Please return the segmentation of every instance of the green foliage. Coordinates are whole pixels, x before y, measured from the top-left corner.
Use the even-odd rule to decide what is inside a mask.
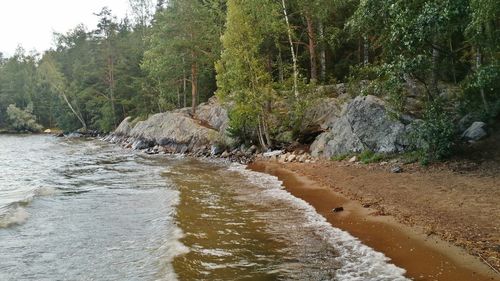
[[[451,154],[456,132],[454,123],[444,108],[442,102],[437,100],[427,103],[424,115],[422,120],[413,124],[414,127],[410,137],[413,146],[416,151],[418,151],[421,163],[425,165],[431,162],[442,160]]]
[[[349,153],[344,153],[346,154],[335,155],[337,156],[332,156],[331,159],[333,161],[342,161],[347,159],[353,156],[353,154]]]
[[[364,150],[359,156],[359,161],[364,164],[374,163],[379,162],[385,159],[386,159],[386,155],[378,153],[376,153],[370,150]]]
[[[29,104],[24,110],[19,108],[14,104],[10,104],[7,109],[7,115],[11,122],[11,127],[18,131],[40,132],[43,127],[36,122],[36,118],[33,114],[33,105]]]

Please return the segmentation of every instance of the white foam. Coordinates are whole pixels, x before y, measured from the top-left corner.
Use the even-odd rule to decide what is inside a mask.
[[[260,195],[276,200],[282,201],[294,206],[294,208],[299,209],[304,216],[304,226],[312,228],[318,236],[325,240],[337,250],[340,255],[336,258],[341,266],[336,272],[336,279],[344,281],[354,281],[369,280],[378,281],[387,280],[396,281],[409,280],[403,276],[406,271],[390,263],[390,259],[382,253],[378,252],[363,244],[356,238],[347,232],[334,227],[307,202],[294,196],[284,189],[282,182],[276,177],[266,174],[248,170],[245,166],[238,164],[231,164],[230,170],[238,172],[242,174],[253,184],[263,189]]]
[[[16,225],[24,223],[29,217],[31,215],[23,208],[24,207],[16,206],[0,216],[0,228],[4,228],[8,227],[12,225]]]

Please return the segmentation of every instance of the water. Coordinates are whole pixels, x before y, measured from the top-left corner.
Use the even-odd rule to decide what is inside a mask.
[[[404,280],[404,271],[390,264],[385,256],[370,249],[348,234],[332,227],[305,202],[294,197],[284,190],[279,181],[274,177],[249,171],[240,165],[162,155],[148,156],[96,140],[58,139],[47,136],[0,136],[0,280]]]

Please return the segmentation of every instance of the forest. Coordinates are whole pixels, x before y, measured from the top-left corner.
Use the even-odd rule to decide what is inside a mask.
[[[500,2],[496,0],[215,0],[172,0],[166,1],[130,0],[131,17],[119,19],[106,7],[94,15],[100,20],[96,27],[77,26],[67,33],[54,34],[55,47],[41,54],[26,51],[21,47],[10,57],[0,56],[0,127],[26,131],[36,131],[42,128],[60,128],[64,130],[89,129],[110,133],[127,116],[146,118],[151,114],[186,107],[196,110],[196,106],[214,95],[229,108],[231,134],[242,142],[253,141],[267,147],[301,138],[300,126],[304,113],[313,101],[328,96],[328,91],[320,91],[324,85],[345,84],[351,97],[371,94],[381,97],[390,104],[395,117],[410,114],[422,120],[418,137],[438,158],[446,155],[457,134],[457,121],[467,115],[486,122],[494,122],[500,110]]]

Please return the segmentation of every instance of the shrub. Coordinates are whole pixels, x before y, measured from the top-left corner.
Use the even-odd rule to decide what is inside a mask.
[[[12,104],[7,107],[7,115],[11,122],[11,126],[18,131],[23,131],[38,132],[42,130],[42,126],[36,122],[36,118],[33,114],[33,108],[32,104],[28,105],[24,110],[19,108],[16,105]]]
[[[410,137],[413,148],[418,152],[419,156],[420,162],[425,165],[431,162],[441,160],[447,157],[451,154],[456,132],[452,119],[444,109],[441,101],[436,100],[434,101],[428,102],[425,108],[423,118],[420,122],[413,123],[414,127]]]

